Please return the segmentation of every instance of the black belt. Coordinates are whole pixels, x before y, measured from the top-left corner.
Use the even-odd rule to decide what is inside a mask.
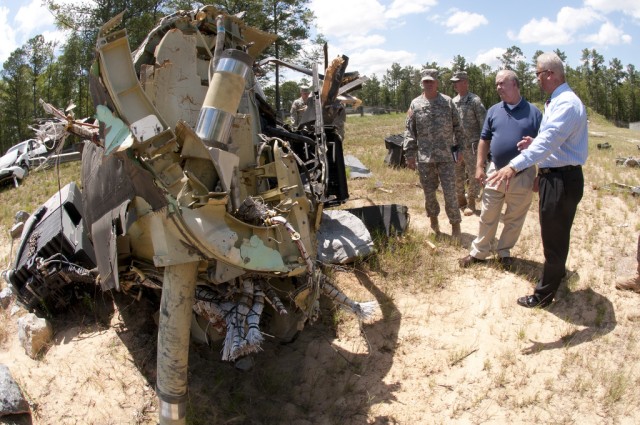
[[[539,168],[539,174],[545,174],[557,172],[564,172],[576,170],[581,169],[581,165],[568,165],[566,166],[559,167],[545,168]]]

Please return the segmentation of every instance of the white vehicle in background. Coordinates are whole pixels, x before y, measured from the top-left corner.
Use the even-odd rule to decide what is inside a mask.
[[[12,178],[15,187],[18,187],[18,180],[22,180],[27,174],[30,167],[34,165],[38,165],[46,160],[47,149],[41,141],[34,139],[28,139],[8,149],[5,155],[0,158],[0,184]]]

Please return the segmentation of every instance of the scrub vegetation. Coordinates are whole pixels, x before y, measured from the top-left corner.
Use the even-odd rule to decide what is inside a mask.
[[[252,358],[253,367],[246,372],[220,360],[220,341],[212,341],[209,346],[193,342],[190,347],[188,424],[365,424],[640,423],[640,361],[640,295],[615,290],[614,281],[635,272],[636,236],[640,230],[640,197],[632,195],[628,186],[640,186],[640,169],[616,165],[616,158],[639,156],[640,134],[616,127],[590,112],[590,156],[585,167],[585,192],[574,224],[568,263],[569,275],[552,306],[545,310],[522,309],[514,301],[532,290],[543,261],[537,218],[537,194],[513,255],[518,259],[514,271],[507,272],[492,262],[460,270],[456,261],[467,254],[478,227],[478,216],[464,217],[462,243],[453,245],[447,237],[435,238],[429,228],[417,175],[408,169],[391,169],[384,164],[384,137],[402,132],[404,114],[370,116],[348,116],[344,152],[356,156],[372,171],[372,178],[349,181],[350,200],[343,208],[394,203],[408,205],[411,221],[405,235],[388,237],[376,236],[376,254],[333,273],[337,283],[349,296],[360,301],[378,299],[383,313],[371,323],[364,324],[324,303],[320,321],[305,328],[293,342],[284,345],[268,338],[263,351]],[[152,319],[158,304],[99,291],[94,298],[54,320],[55,337],[50,349],[35,361],[26,356],[19,344],[15,324],[23,310],[12,315],[6,310],[0,318],[0,362],[7,365],[32,404],[33,424],[110,423],[155,424],[159,418],[154,390],[157,327]],[[19,188],[6,187],[0,191],[1,263],[5,269],[16,246],[7,236],[17,210],[31,211],[69,181],[79,182],[79,164],[65,164],[58,175],[55,169],[31,173]],[[443,232],[449,232],[443,209]],[[605,142],[612,147],[598,149]]]

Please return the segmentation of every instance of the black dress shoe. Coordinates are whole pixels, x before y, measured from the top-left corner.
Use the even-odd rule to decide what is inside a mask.
[[[544,308],[550,305],[553,300],[553,296],[549,295],[542,299],[538,296],[534,294],[535,295],[530,295],[518,298],[517,303],[521,306],[528,308]]]
[[[480,259],[477,258],[470,255],[467,256],[459,260],[459,264],[461,268],[465,268],[469,267],[474,264],[479,263],[484,263],[488,260]]]

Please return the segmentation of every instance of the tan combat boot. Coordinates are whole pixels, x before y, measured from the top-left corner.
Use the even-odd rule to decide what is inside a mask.
[[[438,217],[429,217],[430,219],[430,225],[432,230],[437,234],[441,233],[440,232],[439,226]]]
[[[474,198],[471,198],[468,202],[466,207],[463,212],[464,215],[466,216],[470,216],[474,214],[475,214],[476,209],[475,200]]]
[[[452,238],[459,241],[461,238],[461,227],[460,223],[455,223],[453,224],[452,225]]]
[[[615,287],[620,290],[628,290],[640,293],[640,274],[639,274],[634,278],[632,278],[621,281],[617,283],[616,283]]]

